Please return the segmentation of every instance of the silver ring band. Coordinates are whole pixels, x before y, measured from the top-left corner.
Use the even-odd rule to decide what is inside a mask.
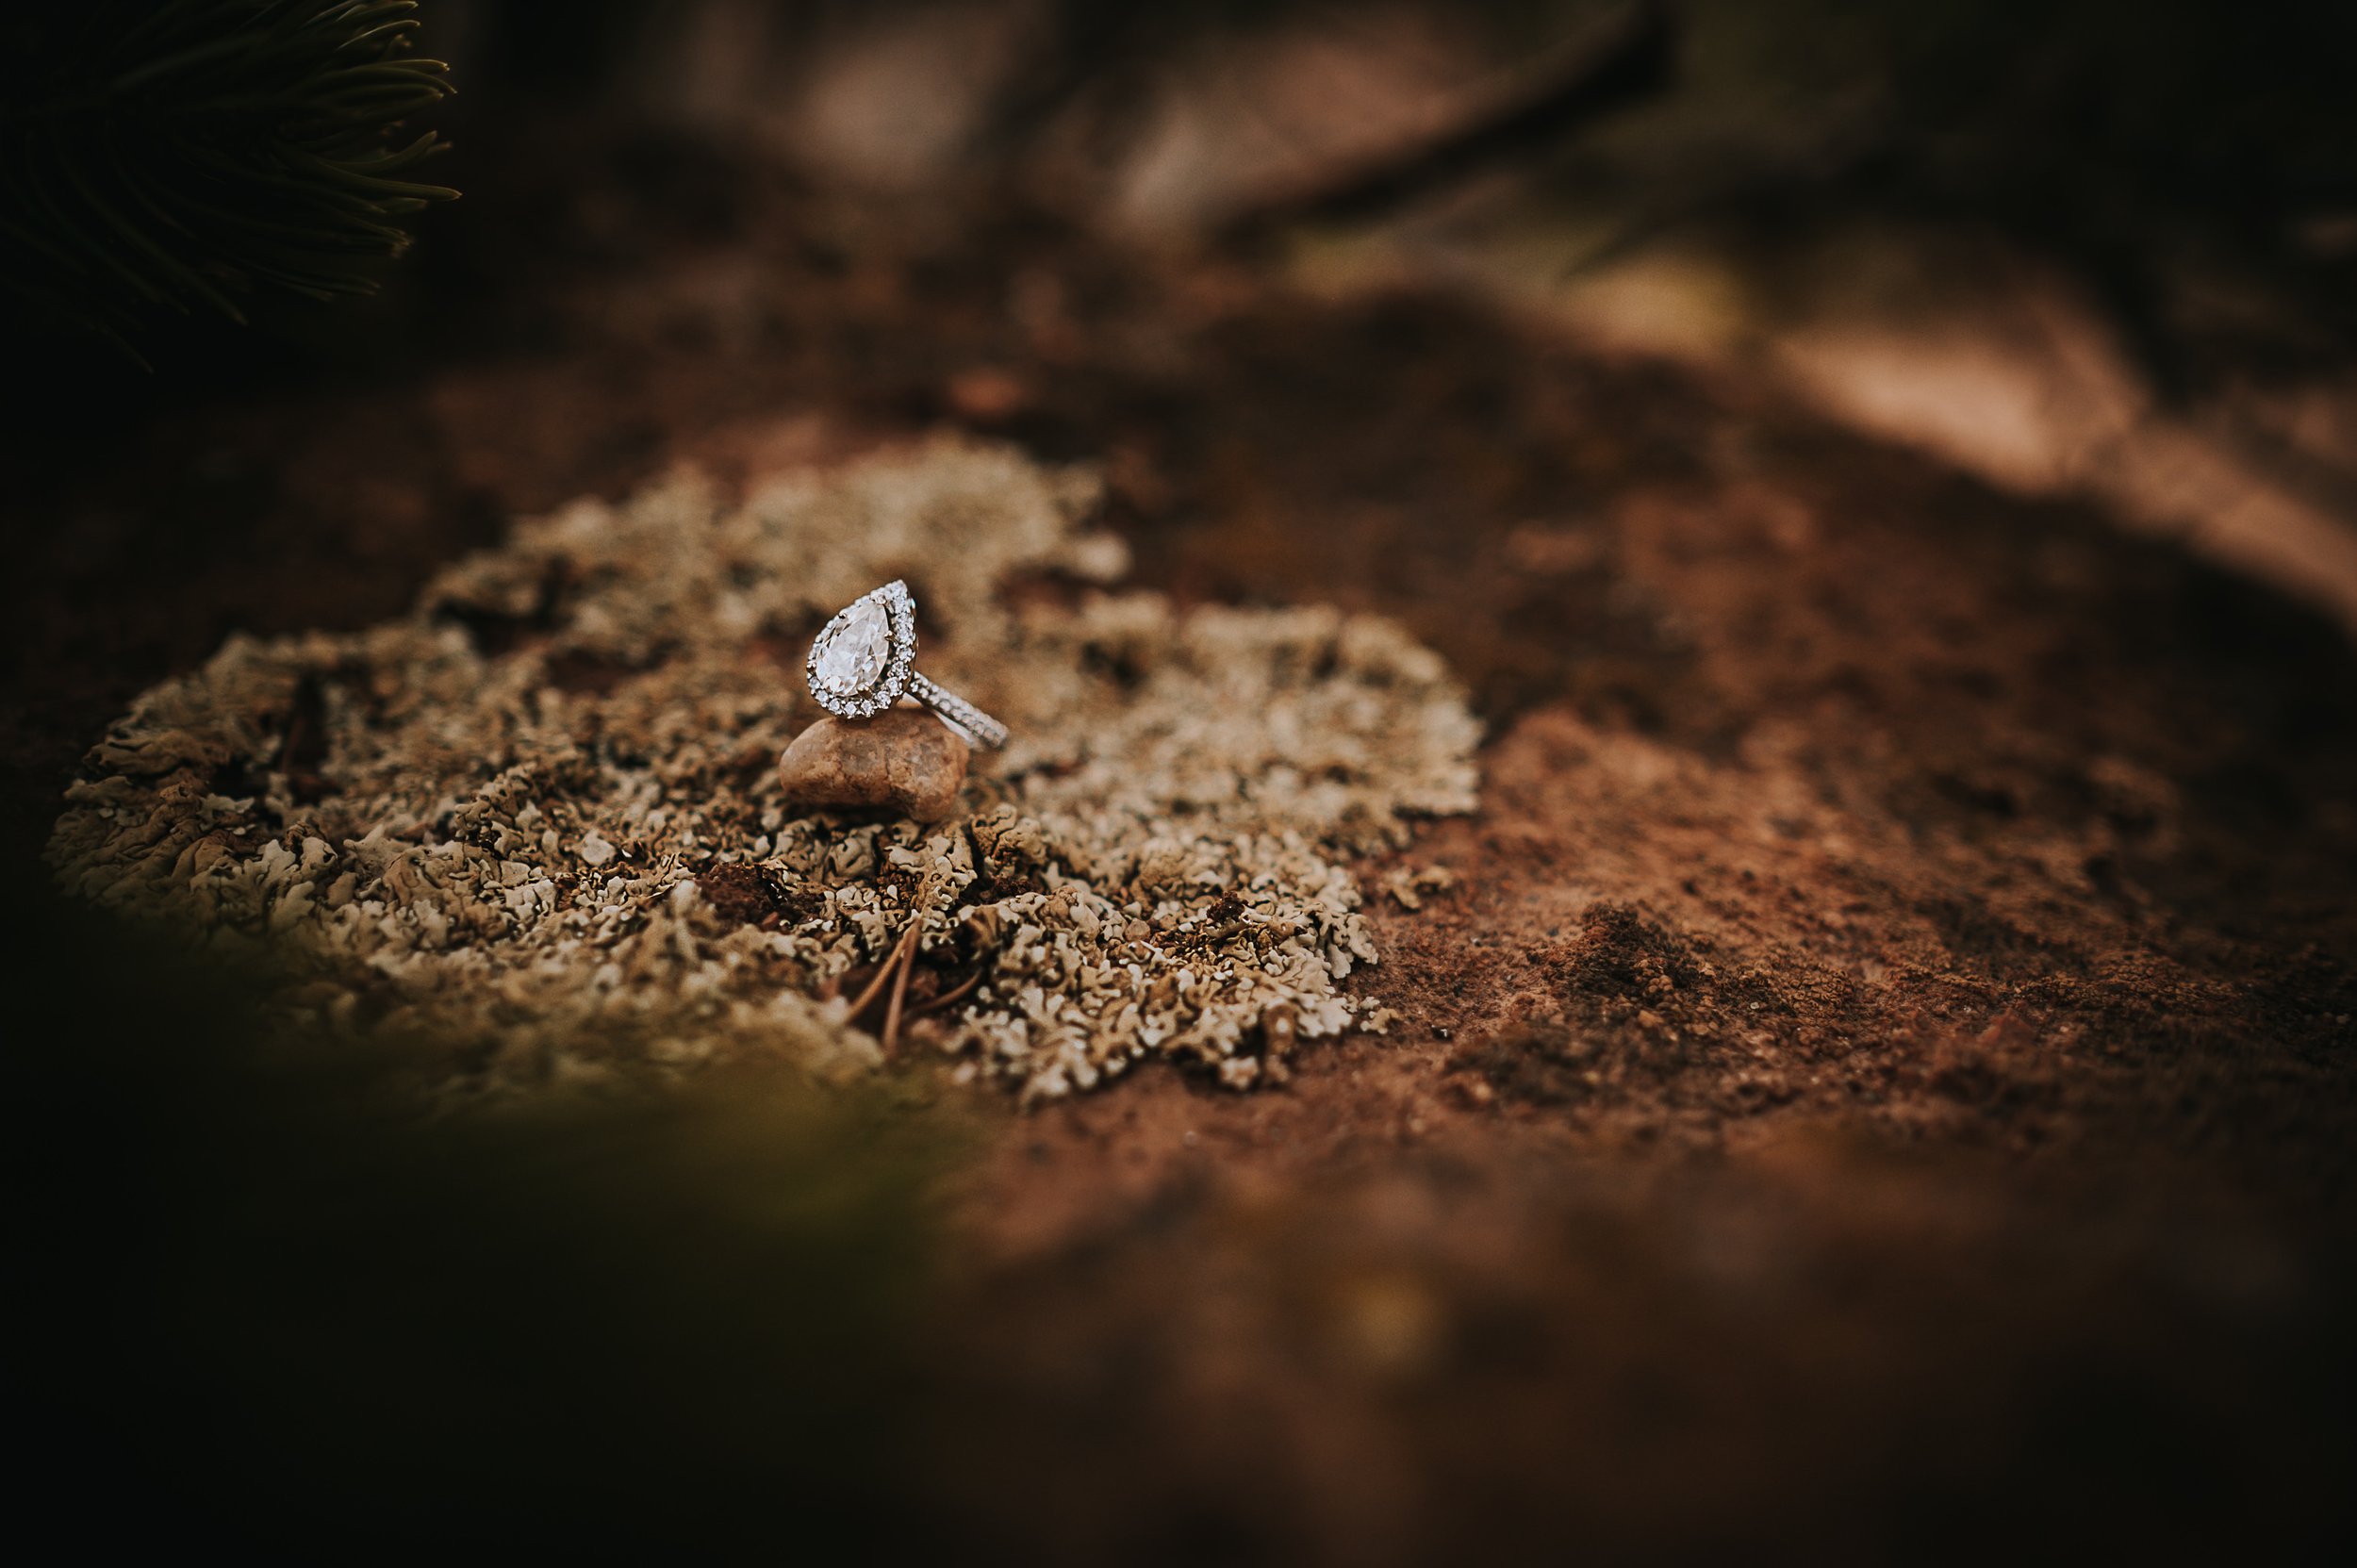
[[[1010,736],[1007,726],[964,699],[942,688],[920,672],[911,671],[904,694],[933,712],[940,720],[972,746],[990,750],[1003,747]]]

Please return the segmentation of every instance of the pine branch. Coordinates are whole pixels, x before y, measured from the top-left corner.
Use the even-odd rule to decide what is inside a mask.
[[[97,334],[127,349],[155,311],[213,311],[242,322],[246,301],[275,291],[328,300],[373,291],[379,264],[409,242],[401,219],[457,192],[404,177],[444,143],[405,124],[450,94],[444,63],[412,55],[419,23],[414,0],[96,0],[14,20],[0,33],[0,295],[36,322]]]

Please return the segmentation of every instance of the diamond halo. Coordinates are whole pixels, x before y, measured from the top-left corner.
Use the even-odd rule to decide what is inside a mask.
[[[894,705],[907,692],[915,649],[915,604],[904,581],[896,580],[861,597],[833,617],[815,638],[805,667],[812,696],[830,712],[848,718],[867,718]]]

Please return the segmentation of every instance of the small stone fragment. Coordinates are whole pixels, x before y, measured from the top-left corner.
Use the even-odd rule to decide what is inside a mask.
[[[969,747],[928,712],[904,706],[858,722],[823,718],[792,740],[781,757],[780,781],[789,802],[822,807],[884,807],[922,822],[940,821],[953,813],[968,767]]]

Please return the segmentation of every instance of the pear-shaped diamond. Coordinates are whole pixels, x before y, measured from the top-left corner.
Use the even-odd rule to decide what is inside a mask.
[[[819,680],[838,690],[848,692],[863,691],[875,683],[884,668],[890,647],[890,623],[885,606],[877,596],[866,596],[846,610],[840,621],[829,630],[816,655],[815,670]]]

